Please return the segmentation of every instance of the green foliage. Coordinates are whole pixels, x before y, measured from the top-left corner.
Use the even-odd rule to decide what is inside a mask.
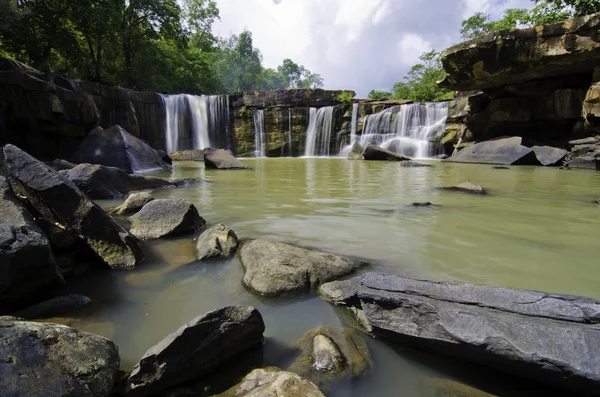
[[[0,55],[14,58],[47,72],[51,71],[77,78],[140,89],[171,93],[187,92],[204,94],[263,89],[282,89],[292,87],[320,87],[324,84],[321,76],[288,59],[276,70],[263,68],[261,52],[253,46],[252,32],[246,31],[223,40],[212,35],[212,24],[220,18],[216,0],[0,0]]]
[[[392,98],[392,93],[388,91],[371,90],[368,96],[369,99],[380,100],[388,100]]]
[[[345,91],[338,95],[338,99],[341,103],[346,104],[352,103],[354,95],[349,91]]]
[[[490,21],[490,17],[489,14],[478,12],[461,23],[461,34],[464,39],[472,39],[481,36],[485,34],[502,30],[514,28],[520,25],[529,23],[530,17],[529,11],[525,9],[505,9],[503,19],[496,21]]]
[[[395,83],[391,95],[393,99],[403,100],[409,100],[417,102],[434,101],[440,101],[452,99],[454,95],[452,91],[438,87],[436,82],[443,78],[445,73],[441,64],[440,54],[434,50],[423,53],[419,58],[421,63],[414,65],[403,79],[403,81]],[[371,91],[370,98],[372,93],[377,93],[377,91]]]

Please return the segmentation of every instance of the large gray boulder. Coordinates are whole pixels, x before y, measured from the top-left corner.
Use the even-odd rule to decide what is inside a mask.
[[[49,290],[61,284],[62,280],[53,255],[49,241],[31,215],[14,195],[5,178],[0,175],[0,230],[0,315],[5,314],[26,306],[34,301]]]
[[[68,171],[67,178],[73,182],[89,197],[93,199],[106,199],[122,197],[133,191],[157,189],[158,188],[175,187],[174,183],[159,178],[147,177],[140,175],[130,174],[118,168],[100,165],[84,164],[80,164]]]
[[[359,281],[338,283],[332,289],[326,283],[319,292],[333,302],[350,306],[350,311],[368,332],[416,347],[490,367],[516,375],[586,393],[598,394],[600,379],[600,301],[589,298],[455,282],[431,282],[373,273],[359,277]]]
[[[577,157],[571,160],[566,164],[568,168],[581,169],[600,170],[600,159],[592,156],[583,156],[581,157]]]
[[[196,245],[198,253],[198,260],[202,261],[219,258],[227,258],[235,254],[238,246],[238,237],[230,228],[223,224],[218,224],[203,232],[199,237]]]
[[[40,216],[64,229],[72,232],[85,242],[89,247],[101,260],[112,268],[131,268],[144,258],[142,253],[133,237],[113,221],[111,217],[97,205],[92,202],[74,183],[26,153],[15,146],[8,144],[3,147],[0,153],[0,160],[7,172],[9,182],[14,191],[28,202],[37,212]]]
[[[165,169],[169,169],[170,165],[163,160],[161,155],[146,142],[132,135],[119,125],[116,125],[106,129],[98,127],[91,131],[86,137],[74,154],[72,155],[71,160],[76,163],[82,163],[99,164],[112,167],[116,167],[128,173],[145,172],[153,170]]]
[[[532,149],[541,165],[546,166],[555,166],[560,165],[567,155],[568,151],[564,149],[548,146],[533,146]]]
[[[465,163],[476,163],[506,165],[541,165],[533,149],[522,145],[522,137],[510,137],[480,142],[464,148],[454,155],[442,161],[448,162]]]
[[[128,218],[132,225],[130,231],[134,236],[142,240],[146,240],[155,239],[168,236],[176,236],[195,233],[204,227],[205,221],[199,214],[195,206],[185,200],[179,199],[159,199],[148,202],[139,212]]]
[[[327,326],[322,326],[318,328],[308,331],[291,345],[290,349],[299,352],[293,363],[287,370],[311,381],[323,389],[329,388],[334,382],[365,375],[372,369],[373,364],[369,350],[363,336],[356,330],[349,328],[342,328]]]
[[[206,148],[205,149],[187,150],[175,152],[170,153],[169,156],[172,161],[204,161],[204,155],[217,149]]]
[[[204,157],[205,167],[211,169],[247,169],[248,167],[243,162],[238,159],[228,150],[219,149],[205,153]]]
[[[322,283],[335,280],[350,274],[367,265],[367,263],[358,259],[324,252],[310,250],[279,242],[268,240],[259,239],[248,241],[243,243],[240,249],[240,258],[245,271],[243,279],[244,284],[253,290],[263,295],[272,296],[307,290],[316,287]]]
[[[155,395],[165,390],[181,384],[200,379],[212,372],[221,364],[242,352],[260,345],[263,340],[263,333],[265,328],[262,317],[258,311],[252,307],[236,306],[230,306],[207,313],[192,320],[148,350],[126,379],[124,389],[124,395],[143,396]]]
[[[240,383],[223,393],[217,395],[214,397],[326,397],[316,385],[292,372],[283,371],[274,367],[268,367],[255,370],[242,379]]]
[[[366,147],[362,153],[364,160],[374,160],[397,161],[403,161],[412,160],[409,158],[401,155],[380,147],[375,145],[370,144]]]
[[[481,186],[470,181],[468,181],[457,185],[445,187],[441,188],[444,190],[461,192],[470,194],[483,195],[487,194],[486,190]]]
[[[106,397],[110,395],[117,377],[120,361],[117,346],[109,340],[100,336],[83,332],[61,325],[23,321],[7,318],[0,320],[0,391],[3,396],[52,397]]]

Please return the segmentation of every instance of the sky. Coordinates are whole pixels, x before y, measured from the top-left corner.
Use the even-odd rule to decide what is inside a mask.
[[[366,97],[371,89],[390,90],[395,82],[400,81],[412,65],[416,64],[421,53],[434,49],[440,51],[462,41],[459,34],[461,21],[479,11],[487,12],[494,18],[500,18],[506,8],[531,8],[532,0],[216,0],[220,11],[221,20],[212,27],[215,34],[226,37],[233,33],[238,34],[245,28],[253,33],[254,46],[262,51],[264,67],[275,68],[287,57],[324,77],[325,89],[346,89],[355,90],[359,97]]]

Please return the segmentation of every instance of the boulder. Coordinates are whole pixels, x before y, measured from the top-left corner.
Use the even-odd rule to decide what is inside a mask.
[[[373,273],[369,273],[343,285],[343,303],[352,307],[352,312],[370,333],[415,347],[489,367],[515,375],[585,393],[598,389],[600,382],[600,301],[589,298],[455,282],[432,282]],[[331,289],[327,284],[322,286],[321,293],[340,291],[340,284]],[[339,302],[341,294],[337,293],[326,298],[333,302]]]
[[[460,184],[455,186],[445,187],[441,188],[449,191],[455,191],[467,193],[472,194],[483,195],[487,194],[486,190],[481,186],[469,181]]]
[[[213,151],[209,152],[204,155],[204,162],[206,168],[215,169],[247,169],[248,167],[242,162],[234,156],[229,150],[218,149]]]
[[[162,158],[160,154],[150,146],[147,142],[132,135],[119,125],[116,125],[106,129],[98,127],[91,131],[86,137],[74,154],[72,155],[71,160],[76,163],[83,163],[98,164],[111,167],[116,167],[128,173],[144,172],[161,169],[169,169],[170,167]]]
[[[486,392],[470,386],[450,379],[436,378],[426,378],[421,385],[422,392],[426,395],[434,397],[495,397],[495,394],[490,394]]]
[[[192,320],[148,350],[126,379],[123,394],[134,396],[145,396],[154,395],[181,384],[200,379],[212,372],[221,364],[242,352],[261,345],[263,339],[264,325],[262,317],[255,308],[241,306],[229,306],[207,313]]]
[[[342,328],[327,326],[323,326],[307,332],[289,347],[294,350],[299,352],[293,363],[287,370],[311,381],[322,389],[329,388],[333,382],[365,375],[372,369],[373,364],[368,347],[362,335],[356,330],[349,328]]]
[[[349,152],[347,158],[349,160],[364,160],[364,156],[360,153]]]
[[[559,148],[548,146],[533,146],[532,148],[540,164],[544,166],[555,166],[560,165],[567,155],[568,154],[567,150]]]
[[[101,260],[112,268],[131,268],[144,258],[141,251],[132,236],[114,222],[110,216],[90,200],[74,183],[26,153],[15,146],[8,144],[3,147],[0,154],[0,161],[6,169],[12,188],[34,208],[40,216],[64,229],[73,233],[85,242],[89,247]]]
[[[362,154],[365,160],[374,160],[397,161],[404,161],[411,160],[410,158],[397,154],[381,147],[369,144],[364,150]]]
[[[206,149],[187,150],[175,152],[170,153],[169,156],[172,161],[204,161],[204,157],[206,153],[209,153],[217,149],[208,148],[204,148]]]
[[[88,297],[80,295],[68,295],[55,298],[36,304],[27,308],[10,314],[15,317],[25,319],[45,319],[64,315],[82,308],[88,305],[91,301]]]
[[[267,367],[269,368],[256,369],[242,379],[240,383],[223,393],[219,394],[215,397],[296,397],[326,397],[316,385],[292,372],[283,371],[274,367]]]
[[[5,314],[26,306],[53,288],[61,284],[62,278],[59,272],[48,240],[29,212],[14,195],[5,178],[0,176],[0,237],[0,315]]]
[[[89,197],[93,199],[106,199],[122,197],[133,191],[157,189],[158,188],[175,187],[174,183],[158,178],[141,176],[141,175],[130,174],[118,168],[100,165],[84,164],[79,164],[68,172],[67,177]]]
[[[306,249],[287,244],[269,240],[258,239],[244,242],[240,250],[240,259],[245,272],[243,279],[244,284],[253,290],[263,295],[272,296],[307,290],[315,287],[324,282],[331,281],[343,277],[356,271],[367,264],[359,259]]]
[[[364,160],[363,152],[364,150],[361,144],[357,141],[355,141],[352,145],[347,157],[348,160]]]
[[[187,201],[180,199],[161,199],[151,201],[144,206],[141,210],[127,219],[132,223],[130,233],[142,240],[155,239],[168,236],[176,236],[195,233],[204,227],[205,221],[199,214],[195,206]]]
[[[599,143],[600,141],[600,136],[592,136],[594,137],[589,137],[576,140],[569,141],[568,144],[572,146],[583,145],[595,145]]]
[[[502,165],[539,165],[540,163],[536,157],[536,153],[532,149],[522,145],[522,137],[509,137],[476,143],[476,144],[464,148],[457,153],[443,161],[448,162],[469,163],[497,164]]]
[[[201,234],[198,239],[196,245],[198,253],[198,260],[202,261],[217,258],[227,258],[235,254],[238,246],[238,237],[230,228],[223,224],[218,224],[208,229]]]
[[[6,318],[0,320],[0,371],[3,375],[0,379],[0,389],[5,396],[44,397],[48,396],[67,397],[79,396],[84,397],[109,397],[116,380],[120,362],[117,346],[109,340],[100,336],[75,330],[69,327],[54,324],[30,322]]]
[[[559,76],[567,76],[585,73],[592,74],[595,66],[600,60],[600,40],[595,35],[600,25],[600,13],[569,20],[550,25],[494,32],[454,46],[444,51],[441,56],[443,66],[446,72],[444,79],[440,82],[440,86],[454,90],[465,91],[503,86]]]
[[[585,169],[600,170],[600,159],[590,156],[583,156],[581,157],[577,157],[569,161],[566,165],[569,168],[581,169]]]
[[[63,159],[56,159],[51,162],[48,165],[56,171],[67,170],[74,168],[77,164],[68,161]]]
[[[154,197],[150,193],[146,192],[137,192],[129,195],[123,204],[115,208],[112,212],[121,215],[131,215],[138,212],[149,202],[154,200]]]

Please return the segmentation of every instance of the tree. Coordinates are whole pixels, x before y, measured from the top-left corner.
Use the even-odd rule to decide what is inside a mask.
[[[303,68],[303,75],[301,79],[297,83],[298,88],[309,88],[313,89],[317,88],[321,88],[325,85],[323,79],[320,74],[313,73]]]
[[[392,98],[392,93],[388,91],[372,90],[371,90],[368,96],[369,99],[380,100],[388,100]]]
[[[481,36],[485,34],[502,30],[514,28],[520,25],[528,24],[530,21],[530,15],[528,10],[524,9],[508,9],[504,11],[504,16],[501,20],[495,21],[490,21],[490,16],[486,13],[478,12],[473,15],[462,22],[460,33],[464,39],[472,39]]]
[[[393,99],[404,99],[421,102],[426,101],[439,101],[453,99],[453,93],[449,90],[438,87],[437,82],[443,78],[445,73],[441,64],[440,54],[434,50],[424,53],[418,58],[423,62],[413,66],[401,82],[396,83],[393,88]]]
[[[262,60],[262,56],[259,50],[253,46],[252,33],[246,29],[239,35],[233,35],[228,39],[221,42],[221,55],[217,65],[221,80],[227,92],[245,91],[259,89],[263,77]]]

